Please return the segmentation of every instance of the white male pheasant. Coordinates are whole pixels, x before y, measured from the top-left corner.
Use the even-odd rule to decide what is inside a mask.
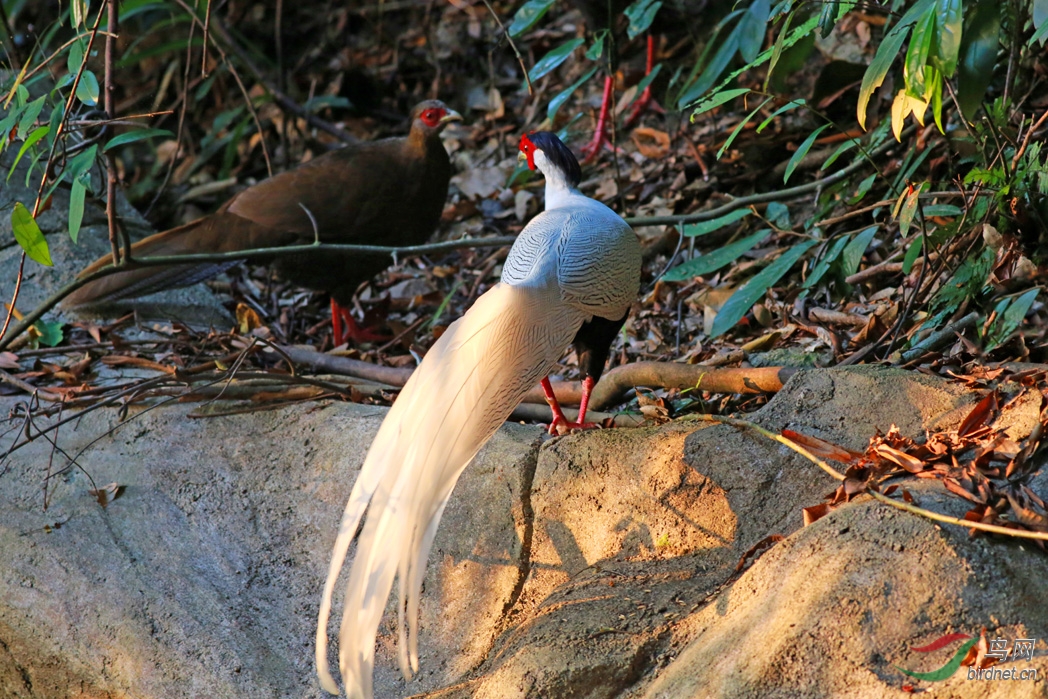
[[[603,369],[611,341],[622,325],[639,290],[641,251],[636,235],[618,214],[577,191],[581,170],[572,152],[551,132],[535,132],[520,139],[521,158],[545,175],[545,209],[524,228],[508,254],[501,279],[437,340],[393,404],[370,448],[346,506],[334,548],[320,608],[316,642],[317,673],[324,689],[335,695],[339,690],[327,663],[327,628],[333,590],[351,543],[367,511],[350,570],[339,637],[340,670],[347,695],[355,699],[370,699],[377,629],[396,574],[399,578],[399,660],[405,679],[418,669],[417,626],[419,600],[426,563],[443,510],[462,471],[534,385],[542,381],[555,416],[551,429],[583,427],[589,393]],[[547,375],[571,343],[576,345],[584,375],[584,395],[577,424],[566,422],[549,387]]]

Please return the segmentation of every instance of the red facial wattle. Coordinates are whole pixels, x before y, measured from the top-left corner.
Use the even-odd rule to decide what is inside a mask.
[[[534,160],[534,154],[537,148],[526,134],[521,137],[519,149],[526,157],[527,165],[530,170],[534,171],[536,167]]]

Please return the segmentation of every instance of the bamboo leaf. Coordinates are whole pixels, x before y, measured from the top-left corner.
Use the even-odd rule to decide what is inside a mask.
[[[173,136],[174,134],[167,129],[147,128],[143,128],[121,134],[112,138],[104,147],[104,151],[108,151],[113,148],[139,141],[151,138],[163,136]]]
[[[529,72],[529,79],[534,82],[545,76],[554,70],[566,60],[574,50],[584,43],[584,38],[575,38],[553,49],[542,57],[532,68]]]
[[[754,234],[709,253],[683,263],[672,269],[662,278],[667,281],[682,281],[711,273],[735,261],[769,236],[770,229],[764,229]]]
[[[763,44],[770,12],[770,0],[754,0],[740,20],[738,31],[739,35],[739,52],[743,59],[748,63],[753,61],[758,55]]]
[[[88,106],[97,106],[100,89],[97,77],[92,71],[86,70],[82,74],[76,90],[76,96],[82,103]]]
[[[741,131],[765,105],[769,103],[774,98],[767,98],[751,112],[738,124],[718,151],[716,158],[719,159],[730,146]]]
[[[84,183],[80,178],[73,181],[71,189],[69,204],[68,225],[70,237],[75,244],[78,240],[78,236],[83,219],[86,195],[86,187]]]
[[[904,65],[904,81],[908,95],[913,97],[924,98],[926,91],[925,68],[931,51],[932,43],[935,37],[935,24],[936,8],[933,6],[914,24]]]
[[[15,239],[26,253],[29,258],[45,266],[53,266],[47,243],[37,223],[30,212],[21,202],[17,202],[12,210],[11,223]]]
[[[876,89],[880,87],[899,52],[906,37],[906,32],[890,32],[881,43],[874,57],[864,75],[860,88],[860,92],[857,107],[857,116],[861,128],[866,129],[866,114],[869,101]]]
[[[830,127],[830,124],[824,124],[813,131],[798,148],[787,164],[784,174],[783,182],[786,183],[796,168],[801,162],[811,148],[820,133]]]
[[[711,110],[739,96],[750,93],[750,89],[746,88],[735,89],[727,90],[716,93],[707,99],[701,102],[695,109],[692,115],[694,117]]]
[[[636,0],[624,10],[624,15],[628,18],[629,22],[627,29],[627,35],[631,40],[648,30],[656,14],[663,4],[660,0]]]
[[[19,162],[26,152],[36,143],[50,132],[50,126],[42,126],[35,129],[26,139],[20,149],[8,173],[7,180],[9,180]]]
[[[962,41],[961,55],[959,64],[957,98],[964,118],[971,122],[992,80],[998,47],[1001,22],[999,4],[994,0],[981,0],[969,17]]]
[[[791,248],[751,279],[733,294],[722,307],[713,322],[711,332],[711,339],[719,336],[736,325],[757,301],[764,297],[768,289],[780,280],[807,251],[820,241],[806,241]]]
[[[905,194],[898,216],[900,236],[906,236],[917,212],[921,187],[914,187]]]
[[[845,277],[852,275],[858,270],[859,265],[866,250],[880,226],[875,225],[868,228],[855,235],[855,236],[847,245],[844,249],[841,257],[842,267],[842,272]]]
[[[728,214],[708,221],[692,224],[685,225],[683,235],[687,237],[695,237],[702,236],[720,229],[732,224],[753,213],[752,209],[746,208],[736,210]]]
[[[849,236],[841,236],[835,240],[815,266],[803,285],[803,288],[809,289],[815,286],[822,278],[839,256],[845,246],[849,241]]]
[[[510,37],[515,37],[532,28],[546,13],[550,9],[556,0],[528,0],[515,14],[513,20],[507,30]]]
[[[956,70],[961,46],[963,18],[963,11],[962,0],[938,0],[937,4],[938,48],[937,52],[943,75],[947,78],[951,78]]]
[[[756,128],[756,133],[760,133],[778,116],[784,113],[806,104],[805,99],[801,98],[793,100],[777,109]]]
[[[547,118],[552,122],[558,110],[579,87],[593,77],[599,68],[595,66],[574,83],[556,95],[550,102],[547,109]]]

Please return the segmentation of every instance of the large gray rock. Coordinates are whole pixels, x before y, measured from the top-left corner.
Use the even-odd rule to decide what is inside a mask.
[[[663,427],[582,433],[545,441],[538,428],[506,425],[463,476],[441,525],[422,599],[421,676],[404,684],[397,668],[392,604],[380,632],[375,696],[482,697],[892,697],[906,681],[950,697],[1045,696],[1048,558],[1028,544],[976,537],[861,498],[802,529],[801,507],[817,504],[836,482],[790,450],[750,432],[684,420]],[[61,430],[58,453],[42,440],[12,455],[0,483],[0,697],[102,696],[173,697],[319,697],[312,666],[312,643],[319,593],[341,509],[383,409],[338,404],[199,420],[184,405],[141,414],[109,435],[117,415],[101,411]],[[906,435],[956,426],[978,398],[959,384],[899,371],[856,369],[802,372],[753,419],[770,430],[789,428],[861,450],[875,430],[897,424]],[[1003,666],[1039,670],[1039,681],[968,683],[963,672],[938,685],[908,680],[895,666],[927,671],[944,663],[958,644],[931,655],[911,650],[951,631],[977,634],[984,625],[990,638],[1038,638],[1038,657]],[[1018,439],[1039,419],[1040,395],[1033,393],[1010,404],[1001,423]],[[909,489],[929,508],[959,516],[967,505],[930,481]],[[99,486],[114,481],[127,489],[104,510],[89,496],[87,472]],[[735,567],[749,550],[773,533],[787,536],[740,574]],[[50,479],[49,508],[42,510],[45,474],[59,472],[80,449],[76,467]]]

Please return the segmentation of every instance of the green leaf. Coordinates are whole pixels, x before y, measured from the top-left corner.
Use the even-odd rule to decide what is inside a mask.
[[[855,273],[858,269],[859,265],[866,250],[880,226],[874,225],[858,233],[847,245],[844,249],[841,260],[843,276],[847,277]]]
[[[748,94],[751,90],[747,88],[738,88],[719,92],[712,95],[698,104],[692,114],[692,118],[711,110],[733,99],[742,95]]]
[[[663,279],[667,281],[682,281],[711,273],[735,261],[769,236],[770,229],[764,229],[754,234],[706,254],[683,263],[672,269],[664,275]]]
[[[859,145],[860,141],[856,138],[851,138],[842,143],[821,166],[822,171],[828,170],[837,159],[846,152]]]
[[[529,0],[515,14],[512,22],[507,30],[510,37],[515,37],[528,30],[536,24],[554,4],[555,0]]]
[[[849,236],[841,236],[835,240],[815,266],[810,274],[803,284],[803,288],[809,289],[815,286],[822,278],[829,269],[832,263],[836,261],[845,246],[849,241]]]
[[[796,13],[795,8],[787,15],[781,28],[776,34],[764,82],[762,86],[762,91],[767,92],[775,69],[782,55],[784,47],[784,43],[789,30],[790,25]]]
[[[881,43],[874,57],[864,75],[857,105],[857,115],[860,126],[865,129],[868,103],[875,90],[881,86],[887,73],[898,54],[906,37],[906,32],[889,32]]]
[[[80,179],[75,179],[72,184],[69,203],[68,227],[70,237],[75,245],[78,240],[78,236],[83,218],[86,194],[86,184]]]
[[[703,222],[685,225],[683,235],[686,237],[696,237],[705,235],[718,230],[732,224],[753,213],[754,212],[748,208],[736,210],[723,216]]]
[[[774,201],[768,203],[765,212],[764,217],[767,221],[780,230],[790,229],[790,215],[788,207],[780,202]]]
[[[906,193],[903,199],[901,208],[898,215],[899,227],[900,236],[906,236],[916,214],[919,202],[919,197],[922,187],[916,187]]]
[[[16,202],[11,215],[11,223],[15,239],[31,259],[45,266],[52,266],[48,245],[37,223],[30,212],[21,202]]]
[[[636,0],[624,10],[624,15],[628,18],[629,22],[627,29],[628,38],[632,40],[648,30],[656,14],[663,4],[658,0]]]
[[[594,38],[594,42],[586,51],[584,55],[589,61],[596,61],[600,58],[604,51],[604,47],[609,33],[606,29],[597,33]]]
[[[84,57],[85,45],[83,37],[78,37],[77,40],[71,43],[67,57],[67,70],[70,76],[74,76],[78,73],[83,62]]]
[[[570,86],[559,93],[550,101],[547,110],[547,118],[552,122],[557,112],[574,92],[583,84],[593,77],[599,68],[595,66]]]
[[[825,39],[829,36],[836,22],[837,16],[837,12],[839,8],[839,2],[835,1],[827,2],[823,5],[820,13],[818,26],[819,26],[821,38]]]
[[[85,24],[86,19],[89,9],[89,5],[88,0],[71,0],[70,9],[72,23],[75,28],[79,28]]]
[[[885,36],[866,72],[861,85],[857,109],[857,115],[860,126],[865,129],[867,107],[872,94],[883,82],[890,67],[898,55],[912,25],[926,13],[936,0],[918,0]]]
[[[568,58],[574,50],[584,43],[584,38],[575,38],[553,49],[540,59],[532,68],[529,72],[529,79],[534,82],[545,76],[554,70]]]
[[[108,152],[111,149],[131,143],[147,139],[164,136],[170,137],[175,135],[167,129],[147,128],[143,128],[127,132],[114,137],[104,146],[104,151]]]
[[[1032,288],[1015,298],[1002,300],[996,307],[998,317],[997,321],[988,333],[986,351],[991,351],[1007,340],[1011,335],[1022,323],[1025,317],[1038,295],[1040,289]]]
[[[924,241],[923,237],[919,237],[910,245],[904,257],[902,269],[903,274],[908,275],[912,269],[912,267],[923,248]]]
[[[963,214],[963,210],[955,205],[939,204],[924,206],[922,210],[925,217],[939,216],[942,217],[957,216]]]
[[[9,180],[22,157],[33,145],[50,132],[50,126],[42,126],[35,129],[26,139],[22,145],[9,171],[7,178]]]
[[[74,181],[83,177],[90,169],[94,163],[98,150],[98,144],[93,144],[92,146],[78,154],[72,159],[68,163],[63,174],[69,181]]]
[[[722,307],[713,321],[710,338],[715,338],[734,327],[757,301],[763,298],[769,288],[779,281],[808,250],[821,241],[807,241],[794,246],[752,278],[732,295]]]
[[[820,133],[828,128],[831,124],[824,124],[813,131],[798,148],[787,164],[784,174],[783,182],[786,183],[796,168],[801,162],[811,148]]]
[[[1032,5],[1032,20],[1035,28],[1039,29],[1044,25],[1046,17],[1048,19],[1048,0],[1033,0]]]
[[[64,339],[64,335],[62,331],[63,323],[59,321],[41,321],[34,323],[33,327],[37,334],[36,343],[48,347],[54,347],[60,344]]]
[[[980,105],[993,77],[993,71],[998,49],[1001,21],[999,8],[1000,4],[994,0],[981,0],[969,15],[962,40],[958,79],[957,98],[963,117],[969,121],[974,120],[974,114]]]
[[[44,106],[45,97],[41,97],[27,105],[19,121],[17,133],[17,138],[24,138],[29,129],[34,125]]]
[[[634,101],[641,96],[645,89],[647,89],[657,77],[662,67],[662,63],[655,65],[651,71],[637,84]]]
[[[925,64],[927,64],[935,34],[935,23],[936,9],[933,5],[916,23],[913,29],[904,65],[904,80],[907,92],[911,97],[926,99]]]
[[[353,105],[350,100],[342,96],[325,94],[317,96],[307,101],[303,106],[310,113],[315,114],[326,108],[352,109]]]
[[[756,133],[760,133],[778,116],[784,113],[806,104],[805,99],[801,98],[790,101],[777,109],[756,128]]]
[[[715,155],[718,160],[730,146],[748,122],[752,120],[761,109],[773,99],[769,97],[766,99],[751,112],[737,125],[728,138]]]
[[[938,48],[937,52],[942,72],[946,78],[951,78],[955,72],[960,52],[962,34],[963,16],[962,0],[937,0]],[[1042,0],[1047,4],[1048,0]]]
[[[739,39],[739,51],[744,61],[751,62],[757,57],[763,44],[770,12],[770,0],[754,0],[740,20],[738,29]]]
[[[88,106],[97,106],[100,88],[96,75],[91,71],[85,69],[77,86],[76,93],[77,98],[84,104]]]
[[[860,183],[854,196],[848,200],[848,204],[853,205],[859,202],[869,192],[877,177],[877,173],[873,173],[862,181]]]
[[[679,106],[683,108],[706,93],[725,69],[738,49],[739,41],[738,24],[717,51],[698,78],[686,89],[678,101]]]

